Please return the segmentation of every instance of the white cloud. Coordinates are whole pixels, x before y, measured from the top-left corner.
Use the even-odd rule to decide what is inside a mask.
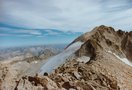
[[[43,35],[58,35],[61,34],[52,30],[45,30],[47,33]]]
[[[5,22],[13,25],[26,27],[35,28],[53,28],[58,29],[64,31],[70,31],[68,30],[74,31],[78,31],[85,32],[89,30],[89,28],[92,28],[98,25],[104,24],[113,26],[125,29],[129,29],[131,28],[130,23],[132,23],[132,13],[131,9],[132,5],[131,1],[127,0],[101,0],[2,0],[2,4],[1,9],[2,9],[0,14],[1,18],[0,17],[1,22]],[[41,34],[37,32],[36,32],[36,34]]]
[[[36,30],[16,30],[12,32],[14,33],[27,34],[38,35],[42,35],[40,34],[42,33]]]

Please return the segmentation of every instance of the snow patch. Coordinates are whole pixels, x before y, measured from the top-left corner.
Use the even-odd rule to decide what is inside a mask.
[[[122,58],[117,55],[114,53],[110,51],[107,51],[110,53],[114,55],[120,60],[126,64],[130,66],[132,66],[132,63],[126,58]]]
[[[86,63],[90,61],[90,57],[84,56],[83,56],[79,58],[78,57],[77,61],[82,63]]]
[[[23,62],[18,62],[20,64]]]
[[[39,62],[35,61],[32,63],[36,63],[35,64]]]
[[[44,72],[50,73],[51,72],[55,69],[59,67],[61,65],[65,63],[68,59],[69,57],[70,59],[71,55],[72,57],[75,52],[76,51],[80,48],[83,43],[84,42],[76,42],[71,45],[61,53],[48,59],[46,63],[42,66],[39,72],[40,75],[43,75]]]

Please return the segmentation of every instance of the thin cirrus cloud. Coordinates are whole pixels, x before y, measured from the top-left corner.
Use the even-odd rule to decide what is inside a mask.
[[[79,33],[77,34],[81,34],[81,32],[74,32],[68,31],[64,31],[53,29],[35,29],[25,28],[17,27],[13,27],[7,26],[9,27],[0,27],[0,34],[1,32],[0,36],[14,36],[12,35],[16,36],[20,36],[18,35],[23,36],[50,36],[53,35],[51,36],[64,35],[73,35]]]
[[[104,24],[113,26],[129,30],[131,28],[130,25],[129,25],[132,20],[131,15],[132,17],[132,1],[130,0],[94,0],[96,1],[90,0],[43,0],[17,0],[2,0],[1,10],[1,17],[0,19],[1,21],[12,25],[25,27],[36,28],[53,28],[65,31],[70,30],[75,31],[73,32],[79,31],[84,32],[88,31],[89,28],[93,28],[94,26]],[[124,18],[129,18],[129,20],[127,19]],[[121,19],[123,20],[118,20]]]
[[[65,39],[66,42],[70,39],[71,42],[73,39],[81,34],[81,33],[78,32],[84,32],[82,33],[89,31],[96,26],[104,24],[109,26],[113,26],[113,27],[122,29],[127,31],[131,31],[132,30],[132,26],[130,25],[132,22],[132,1],[130,0],[1,0],[0,7],[0,36],[13,36],[11,35],[17,36],[21,36],[25,37],[25,36],[38,37],[46,37],[51,43],[54,42],[59,42],[58,38],[54,41],[50,41],[49,36],[53,36],[64,37],[61,39]],[[45,41],[45,43],[49,43],[47,42]],[[72,36],[74,36],[75,37],[70,37]]]
[[[22,34],[26,34],[37,35],[41,35],[41,32],[34,30],[16,30],[13,32],[18,34],[18,33]]]

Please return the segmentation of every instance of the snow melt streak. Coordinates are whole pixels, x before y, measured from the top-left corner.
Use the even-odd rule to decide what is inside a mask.
[[[112,55],[114,55],[120,60],[126,64],[130,66],[132,66],[132,63],[126,58],[120,58],[119,56],[114,53],[110,51],[107,52],[114,54]]]

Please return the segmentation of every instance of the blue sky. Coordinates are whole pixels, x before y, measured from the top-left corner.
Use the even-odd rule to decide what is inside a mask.
[[[118,29],[118,28],[122,29],[126,31],[131,31],[132,29],[132,1],[130,0],[0,0],[0,43],[1,41],[0,47],[18,46],[27,45],[47,44],[68,43],[69,43],[77,37],[83,33],[89,31],[96,26],[103,25],[113,26],[114,28]]]

